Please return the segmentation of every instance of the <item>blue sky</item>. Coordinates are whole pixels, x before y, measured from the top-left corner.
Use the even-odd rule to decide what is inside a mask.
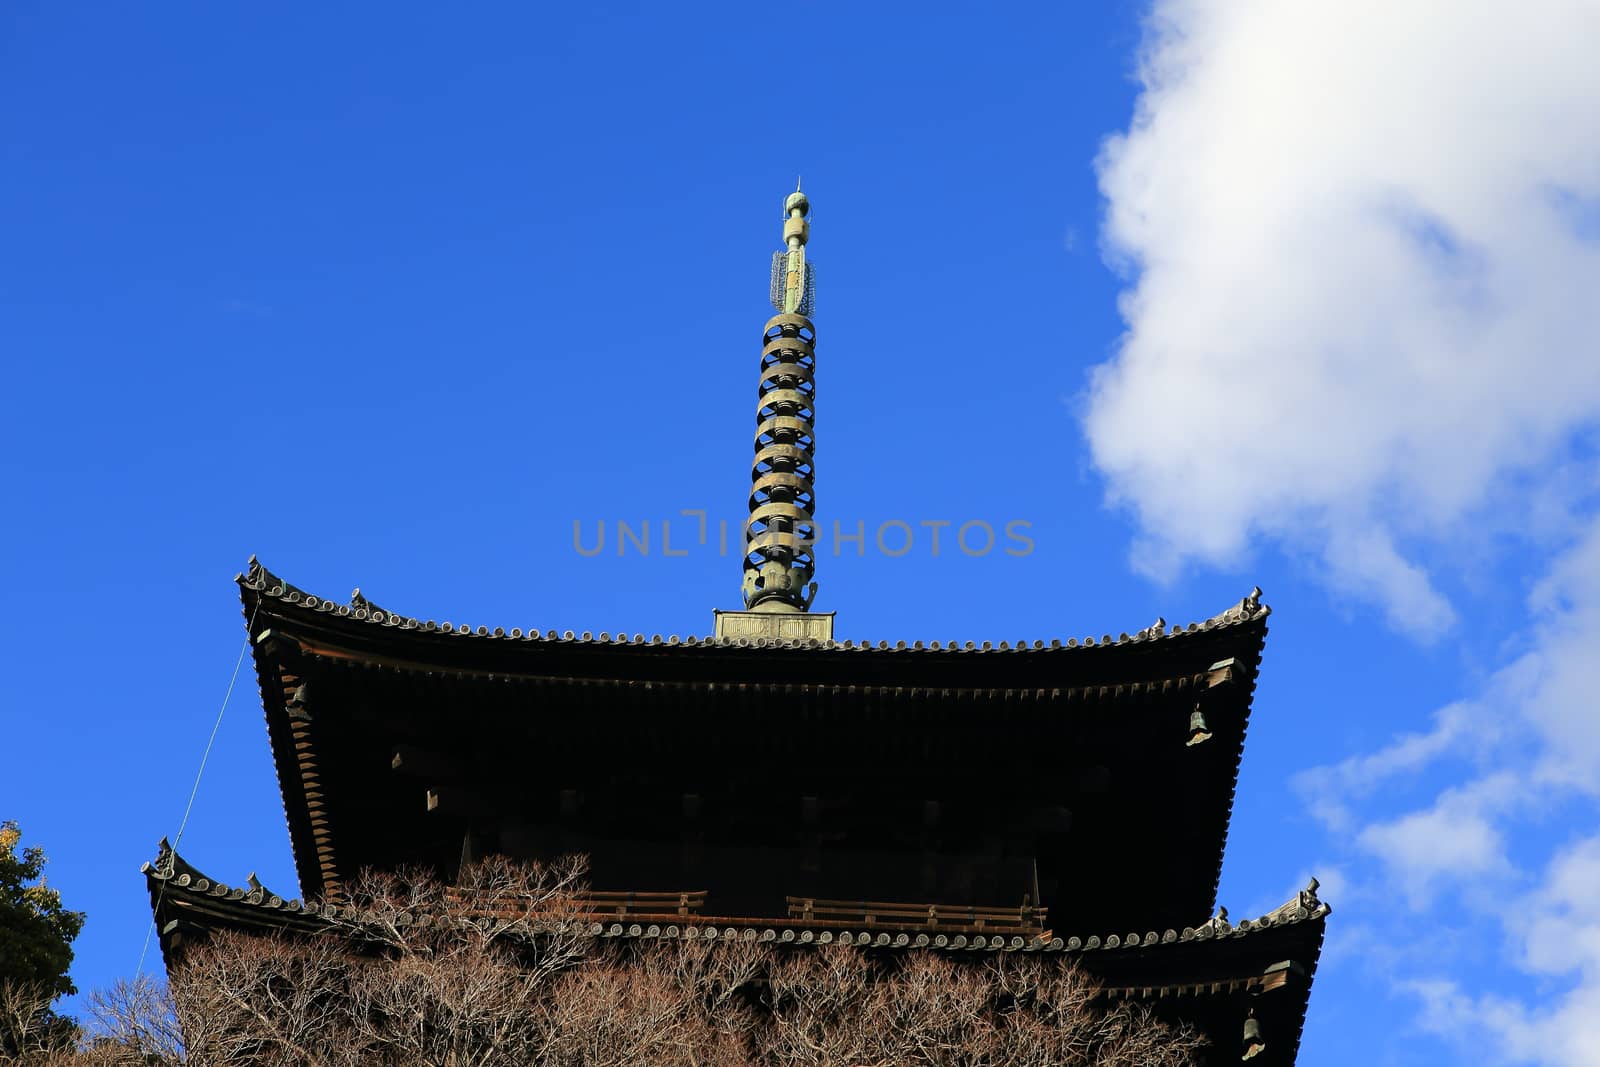
[[[1448,4],[1161,1],[967,11],[935,5],[553,9],[354,4],[327,10],[13,3],[0,12],[0,337],[8,358],[1,640],[7,661],[0,810],[51,853],[50,880],[89,917],[73,974],[86,989],[135,969],[149,919],[137,866],[177,827],[244,634],[231,578],[252,552],[305,589],[340,598],[352,587],[400,613],[492,626],[701,635],[738,596],[738,559],[695,544],[684,557],[575,553],[572,524],[670,522],[681,545],[697,508],[734,523],[744,505],[759,335],[782,197],[805,175],[818,280],[818,501],[823,528],[866,526],[866,552],[822,550],[819,600],[848,639],[1008,640],[1097,635],[1214,615],[1258,583],[1275,609],[1225,864],[1221,898],[1236,916],[1275,907],[1316,872],[1334,909],[1301,1063],[1600,1063],[1600,931],[1589,905],[1600,878],[1600,725],[1593,709],[1600,610],[1595,290],[1600,189],[1592,3],[1534,0],[1504,19]],[[296,890],[254,682],[247,668],[226,711],[182,846],[216,877]],[[933,552],[925,522],[1030,523],[1031,554]],[[918,533],[905,556],[879,553],[870,532],[897,519]]]

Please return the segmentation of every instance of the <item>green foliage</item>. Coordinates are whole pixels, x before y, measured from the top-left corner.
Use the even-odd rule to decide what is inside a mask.
[[[47,861],[43,849],[36,845],[18,850],[22,832],[15,821],[0,822],[0,980],[34,986],[55,996],[77,993],[67,973],[73,958],[72,943],[82,929],[85,915],[64,908],[58,891],[46,885],[42,874]]]

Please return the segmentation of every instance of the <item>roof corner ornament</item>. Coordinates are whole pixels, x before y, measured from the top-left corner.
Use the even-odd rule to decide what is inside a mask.
[[[1249,620],[1263,613],[1263,607],[1261,601],[1262,591],[1259,586],[1255,586],[1239,603],[1226,614],[1236,620]]]
[[[1305,889],[1299,892],[1297,901],[1299,906],[1311,913],[1315,913],[1322,905],[1318,895],[1320,884],[1319,880],[1313,876],[1309,881]]]
[[[742,593],[747,609],[769,612],[808,612],[816,593],[814,545],[817,540],[813,481],[815,330],[809,318],[814,306],[813,271],[804,254],[809,236],[809,200],[798,188],[784,200],[783,237],[785,249],[773,254],[770,297],[776,313],[763,330],[749,514],[745,527]]]
[[[366,610],[369,614],[376,613],[383,613],[383,609],[362,594],[360,589],[357,587],[351,592],[350,603],[351,608],[357,610]]]
[[[1225,625],[1247,620],[1270,613],[1270,608],[1261,602],[1262,590],[1257,585],[1236,604],[1208,620],[1206,625]]]
[[[275,598],[283,598],[292,593],[304,597],[303,591],[280,578],[265,567],[253,554],[249,559],[247,571],[235,580],[249,588]]]

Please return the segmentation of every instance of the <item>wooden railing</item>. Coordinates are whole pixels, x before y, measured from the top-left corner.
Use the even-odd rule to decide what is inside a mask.
[[[1047,917],[1047,909],[1033,906],[1027,900],[1019,907],[1001,908],[895,902],[836,900],[787,896],[788,911],[791,918],[859,922],[869,926],[902,926],[934,929],[955,928],[1022,930],[1042,929]]]
[[[707,890],[694,891],[652,892],[624,891],[589,891],[579,895],[578,903],[597,914],[614,914],[620,916],[635,914],[668,914],[687,915],[698,913],[704,906],[707,896]]]

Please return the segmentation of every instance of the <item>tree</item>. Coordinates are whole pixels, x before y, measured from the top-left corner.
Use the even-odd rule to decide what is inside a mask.
[[[0,979],[42,986],[54,996],[77,993],[67,973],[73,958],[72,943],[82,929],[85,914],[65,909],[58,891],[47,886],[42,874],[47,861],[43,848],[35,845],[16,851],[22,835],[15,820],[0,823]]]
[[[55,1015],[50,1006],[57,996],[77,993],[67,973],[73,958],[72,943],[83,927],[84,914],[65,909],[58,891],[46,885],[43,874],[47,860],[43,849],[36,845],[18,850],[22,832],[15,821],[0,822],[0,1054],[17,1055],[24,1049],[70,1042],[76,1030],[72,1021]]]
[[[333,1067],[368,1065],[603,1067],[645,1063],[658,1067],[1130,1067],[1191,1065],[1202,1040],[1191,1031],[1167,1026],[1136,1006],[1107,1003],[1087,976],[1061,960],[1005,953],[960,963],[925,951],[886,956],[840,945],[779,948],[753,940],[596,940],[588,936],[577,863],[519,864],[496,858],[464,871],[458,885],[446,888],[424,874],[367,875],[354,886],[349,904],[324,913],[336,936],[262,938],[224,933],[189,951],[165,990],[134,982],[91,1000],[91,1041],[73,1057],[50,1060],[51,1067],[222,1065]]]

